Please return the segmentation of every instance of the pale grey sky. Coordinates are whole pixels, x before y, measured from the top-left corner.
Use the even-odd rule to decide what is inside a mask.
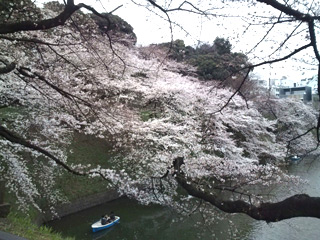
[[[195,14],[188,13],[184,12],[170,13],[170,19],[179,25],[173,25],[173,39],[183,39],[186,44],[195,46],[199,41],[211,43],[217,37],[221,37],[228,38],[234,47],[233,51],[238,51],[246,53],[257,44],[269,29],[271,25],[258,26],[252,25],[248,28],[249,24],[253,22],[253,15],[263,16],[278,15],[278,12],[263,4],[259,4],[249,7],[242,2],[233,2],[218,4],[219,1],[212,1],[190,0],[202,9],[214,8],[209,2],[214,2],[215,13],[224,16],[210,16],[209,18]],[[75,0],[75,2],[83,2],[94,7],[98,12],[108,12],[123,4],[114,14],[118,15],[132,25],[137,36],[139,45],[147,45],[153,43],[169,42],[171,39],[170,29],[165,14],[153,7],[149,7],[149,10],[139,4],[146,5],[146,0],[81,0]],[[305,64],[298,61],[289,60],[285,62],[261,67],[255,70],[263,79],[287,77],[295,81],[302,78],[311,77],[317,73],[316,67]],[[286,38],[296,26],[295,24],[287,24],[283,26],[275,27],[265,42],[248,55],[252,63],[257,63],[268,59],[268,57]],[[294,37],[286,43],[288,47],[283,49],[277,56],[283,56],[303,45],[305,40],[302,33]],[[299,59],[310,59],[313,55],[312,51],[308,51],[304,56],[300,55],[295,58]],[[158,3],[172,3],[171,7],[176,7],[175,2],[179,3],[183,1],[175,1],[157,0]],[[296,32],[302,31],[305,26],[301,26],[297,28]],[[37,0],[44,2],[48,0]]]

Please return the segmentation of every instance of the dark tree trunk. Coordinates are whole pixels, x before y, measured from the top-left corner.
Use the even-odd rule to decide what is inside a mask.
[[[231,201],[227,200],[221,200],[216,197],[209,192],[199,189],[197,185],[188,180],[180,169],[181,165],[180,166],[174,165],[176,177],[175,177],[177,181],[182,188],[186,190],[189,195],[196,197],[210,203],[214,206],[227,213],[243,213],[257,220],[263,220],[267,222],[275,222],[280,221],[286,219],[297,217],[311,217],[320,218],[320,197],[311,197],[305,194],[294,195],[282,201],[273,203],[273,202],[262,203],[258,206],[254,205],[242,200]],[[184,163],[181,160],[180,163]]]

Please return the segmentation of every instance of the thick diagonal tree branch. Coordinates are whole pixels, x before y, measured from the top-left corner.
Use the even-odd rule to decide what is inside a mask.
[[[264,3],[273,7],[273,8],[278,10],[286,14],[294,17],[295,19],[304,21],[308,21],[311,17],[309,14],[305,14],[299,11],[295,10],[288,6],[278,2],[279,1],[273,0],[256,0],[259,2]]]
[[[106,17],[99,13],[93,8],[85,4],[81,3],[76,5],[74,4],[74,0],[67,0],[67,2],[65,6],[63,11],[57,16],[53,18],[43,20],[35,21],[26,21],[0,24],[0,34],[5,34],[18,32],[23,31],[28,31],[43,30],[50,29],[55,27],[64,25],[67,20],[78,10],[82,8],[86,8],[88,10],[101,17]]]
[[[97,170],[81,171],[79,171],[71,167],[56,157],[48,151],[34,144],[33,144],[26,140],[22,137],[12,132],[3,126],[0,125],[0,137],[1,137],[11,142],[11,143],[18,144],[29,149],[31,149],[42,154],[48,158],[54,161],[55,163],[74,175],[83,176],[98,175],[112,184],[106,176],[101,172]]]
[[[61,166],[69,172],[74,174],[77,175],[86,175],[71,168],[63,162],[54,156],[46,150],[27,141],[13,133],[11,131],[0,125],[0,136],[4,138],[12,143],[18,144],[30,149],[32,149],[43,154],[44,155],[49,158],[56,162],[57,164]]]
[[[287,55],[281,58],[273,59],[275,60],[270,60],[259,63],[252,65],[249,66],[249,67],[254,68],[258,67],[263,65],[270,64],[283,61],[288,59],[294,55],[310,47],[312,47],[312,43],[310,43],[308,44],[303,46],[299,48],[294,50],[294,51]],[[240,69],[241,70],[248,68],[247,66],[246,68]]]
[[[305,194],[300,194],[294,195],[279,202],[271,202],[263,203],[258,206],[249,203],[242,200],[221,200],[214,195],[207,191],[199,189],[195,183],[188,179],[180,169],[184,161],[179,161],[179,164],[174,164],[175,178],[181,187],[186,190],[188,194],[195,197],[203,200],[209,203],[223,211],[229,213],[243,213],[257,220],[263,220],[267,222],[275,222],[296,217],[311,217],[320,218],[320,201],[320,197],[311,197]],[[173,162],[177,163],[177,161]]]
[[[63,11],[57,16],[53,18],[37,21],[36,22],[32,21],[27,21],[11,23],[0,24],[0,34],[14,33],[15,32],[24,31],[43,30],[52,28],[63,25],[70,16],[75,12],[80,9],[81,6],[75,5],[73,0],[68,0]]]
[[[48,81],[45,77],[39,74],[34,72],[33,74],[30,69],[22,67],[19,67],[17,70],[20,74],[26,77],[33,79],[35,79],[35,78],[40,80],[56,91],[63,96],[69,99],[69,100],[73,100],[77,99],[78,100],[87,106],[91,107],[91,104],[88,102],[79,97],[72,94],[62,89]]]

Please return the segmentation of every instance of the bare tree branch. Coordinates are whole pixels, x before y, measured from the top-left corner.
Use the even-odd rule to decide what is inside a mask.
[[[305,132],[293,138],[288,141],[287,142],[287,147],[286,145],[287,151],[288,151],[292,142],[306,135],[313,130],[317,129],[315,128],[317,127],[313,127],[311,128]],[[319,143],[319,140],[318,141]]]
[[[232,200],[221,200],[214,195],[209,192],[199,189],[196,185],[189,181],[185,175],[180,169],[183,162],[179,162],[180,165],[174,165],[176,174],[175,178],[181,187],[186,190],[189,195],[196,197],[210,203],[214,206],[225,212],[230,213],[243,213],[257,220],[263,220],[267,222],[277,222],[286,219],[297,217],[311,217],[320,218],[320,211],[316,211],[316,209],[320,209],[320,197],[311,197],[305,194],[298,194],[285,199],[282,201],[273,203],[271,202],[261,203],[258,207],[250,203],[240,200],[230,201]]]
[[[69,172],[74,174],[77,175],[83,176],[86,174],[82,173],[81,173],[71,168],[63,162],[54,156],[46,150],[31,143],[16,135],[4,127],[0,125],[0,136],[4,138],[13,143],[15,143],[36,151],[41,153],[54,161],[59,165],[61,166]]]
[[[280,47],[278,47],[268,56],[270,57],[274,54],[280,49],[281,49],[288,40],[292,37],[295,32],[302,24],[302,22],[300,22],[294,29],[286,38],[279,46]]]
[[[241,83],[234,93],[229,98],[225,104],[217,111],[212,114],[214,114],[220,112],[226,107],[227,107],[230,102],[233,98],[241,89],[241,88],[247,79],[251,70],[254,68],[250,67],[249,66],[247,73],[244,77]]]
[[[69,172],[75,175],[82,176],[98,175],[112,184],[113,184],[101,171],[95,170],[83,171],[79,171],[71,167],[56,157],[46,150],[29,142],[25,140],[21,137],[15,134],[6,128],[0,125],[0,136],[9,141],[12,143],[18,144],[25,147],[36,151],[42,154],[52,160],[57,164],[62,167]]]
[[[21,67],[17,69],[20,74],[27,77],[32,78],[36,78],[40,80],[56,91],[63,96],[69,99],[70,100],[74,101],[74,99],[76,99],[80,101],[84,104],[90,107],[91,105],[90,103],[84,100],[79,97],[67,92],[62,89],[51,83],[44,77],[37,73],[32,73],[30,69]]]
[[[288,59],[294,55],[302,51],[303,50],[308,48],[312,46],[312,44],[310,43],[308,44],[303,46],[299,48],[294,50],[294,51],[287,55],[281,58],[274,59],[274,60],[265,61],[257,64],[252,65],[248,66],[253,68],[268,64],[270,64],[283,61],[284,60]],[[242,70],[248,68],[248,67],[244,68],[239,70]]]
[[[278,22],[273,23],[271,27],[261,39],[254,47],[249,50],[246,54],[250,54],[256,47],[260,45],[269,34],[279,21],[281,17],[282,13],[281,12],[278,18]]]
[[[50,29],[55,27],[64,25],[67,20],[78,10],[82,8],[84,8],[90,11],[96,15],[105,18],[102,14],[98,13],[95,9],[90,6],[86,5],[87,4],[80,3],[76,5],[74,4],[74,0],[67,0],[64,10],[57,16],[53,18],[43,20],[35,21],[25,21],[12,23],[8,23],[0,24],[0,34],[4,34],[17,32],[22,31],[28,31],[43,30]]]
[[[67,0],[67,2],[63,11],[57,16],[53,18],[49,19],[42,20],[34,22],[32,21],[25,21],[21,22],[11,23],[0,24],[0,34],[4,34],[17,32],[22,31],[28,31],[41,30],[50,29],[59,26],[64,25],[65,22],[69,19],[72,14],[81,8],[82,7],[78,5],[74,5],[74,1],[72,0]]]
[[[300,13],[302,12],[293,9],[287,5],[282,4],[275,0],[256,0],[259,2],[264,3],[271,6],[276,9],[286,14],[294,17],[298,20],[305,21],[307,21],[312,18],[311,17],[309,14]]]

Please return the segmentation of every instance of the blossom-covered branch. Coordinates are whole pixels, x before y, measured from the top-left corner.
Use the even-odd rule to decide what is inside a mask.
[[[227,213],[243,213],[257,220],[263,220],[267,222],[276,222],[287,219],[298,217],[311,217],[320,218],[320,213],[314,209],[320,209],[320,197],[311,197],[306,194],[300,194],[294,195],[281,201],[273,203],[268,202],[260,204],[259,206],[256,206],[241,200],[231,201],[225,200],[221,200],[215,196],[206,191],[202,191],[195,185],[194,185],[189,181],[181,174],[177,174],[176,178],[180,186],[184,188],[188,193],[190,195],[201,199],[210,203],[214,206]]]

